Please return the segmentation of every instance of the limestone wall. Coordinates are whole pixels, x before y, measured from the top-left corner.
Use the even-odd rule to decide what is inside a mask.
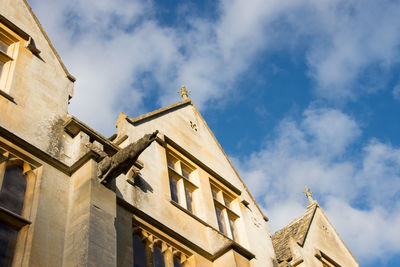
[[[332,260],[341,266],[352,267],[358,267],[359,265],[350,252],[328,220],[325,214],[321,210],[319,207],[317,209],[312,222],[303,248],[294,243],[292,245],[292,251],[294,252],[295,258],[302,258],[304,261],[298,266],[317,267],[322,266],[321,260],[317,259],[325,256],[327,261]],[[336,266],[333,263],[332,266]]]
[[[26,47],[27,41],[22,40],[14,44],[16,51],[14,57],[12,72],[8,75],[9,81],[5,87],[0,89],[15,100],[12,101],[0,95],[0,126],[5,128],[43,150],[54,156],[59,157],[63,149],[60,142],[62,131],[62,124],[67,113],[69,96],[72,96],[73,82],[67,78],[67,74],[43,33],[23,0],[1,0],[0,5],[0,14],[30,36],[34,41],[36,46],[41,52],[36,56]]]
[[[226,180],[236,188],[240,190],[241,194],[234,202],[235,212],[241,217],[236,222],[239,237],[237,241],[240,245],[255,255],[256,259],[250,261],[251,266],[273,266],[274,254],[267,223],[257,208],[241,182],[208,130],[205,124],[192,105],[187,105],[177,110],[173,111],[162,116],[153,118],[144,122],[133,125],[126,120],[118,121],[118,137],[128,135],[128,139],[121,144],[122,147],[138,139],[145,134],[157,130],[161,132],[160,136],[165,135],[194,157]],[[196,176],[194,182],[198,188],[193,195],[196,207],[195,216],[191,216],[188,212],[172,203],[169,183],[166,153],[166,148],[159,143],[154,142],[150,147],[143,152],[139,159],[145,165],[141,171],[141,183],[134,185],[126,182],[127,177],[122,175],[117,180],[117,186],[119,195],[132,205],[192,242],[197,246],[213,255],[233,241],[220,234],[210,187],[210,173],[186,158],[196,169]],[[241,201],[245,200],[250,204],[246,207]],[[192,127],[194,123],[197,127]]]

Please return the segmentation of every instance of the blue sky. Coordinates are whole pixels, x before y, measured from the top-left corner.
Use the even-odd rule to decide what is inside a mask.
[[[306,200],[303,194],[304,185],[308,185],[338,231],[362,266],[392,266],[400,260],[400,43],[400,2],[385,0],[321,0],[190,1],[90,0],[29,0],[31,5],[70,71],[76,76],[75,92],[69,111],[108,137],[114,132],[114,124],[121,110],[132,117],[181,100],[176,92],[183,83],[192,91],[191,97],[269,218],[272,231],[279,229],[304,212]]]

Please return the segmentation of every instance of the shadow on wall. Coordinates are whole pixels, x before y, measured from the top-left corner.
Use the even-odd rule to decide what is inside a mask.
[[[133,186],[137,187],[142,191],[145,193],[149,192],[153,193],[153,189],[149,183],[141,176],[141,174],[136,175],[136,176],[133,181],[134,181]]]

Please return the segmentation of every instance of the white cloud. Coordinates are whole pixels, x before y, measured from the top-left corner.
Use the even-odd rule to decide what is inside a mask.
[[[396,226],[399,222],[400,200],[400,149],[371,139],[358,153],[353,151],[353,145],[361,134],[360,128],[354,119],[338,110],[310,108],[304,112],[300,123],[288,118],[284,119],[276,131],[275,139],[267,141],[263,149],[235,162],[238,169],[251,191],[260,202],[270,218],[270,226],[273,231],[280,229],[305,211],[306,199],[303,193],[305,185],[310,187],[343,238],[360,261],[383,258],[382,250],[391,253],[400,253],[400,246],[396,244],[400,231]],[[372,227],[374,234],[370,233]]]
[[[394,99],[399,100],[400,100],[400,83],[398,86],[397,84],[394,88],[392,94],[393,92],[393,95]]]
[[[363,72],[372,64],[380,68],[385,68],[398,62],[399,51],[398,47],[400,40],[399,27],[398,23],[394,23],[400,15],[400,4],[392,1],[333,1],[325,5],[319,5],[314,22],[320,23],[317,27],[317,35],[314,41],[314,48],[308,51],[308,60],[311,72],[311,76],[315,78],[319,86],[317,89],[320,94],[326,97],[338,99],[357,95],[362,87],[358,83],[361,75],[364,83],[370,77],[363,77]],[[370,88],[371,84],[367,84],[364,91],[373,91],[380,88]]]
[[[182,27],[178,28],[162,25],[156,18],[156,4],[149,1],[133,0],[99,0],[75,1],[30,0],[34,9],[69,69],[77,78],[75,93],[71,106],[72,113],[103,133],[110,134],[118,113],[122,111],[132,114],[148,110],[143,105],[143,98],[156,97],[163,106],[177,101],[176,92],[182,83],[187,85],[197,106],[201,108],[221,101],[237,89],[235,82],[258,58],[269,52],[278,50],[295,51],[300,46],[307,60],[309,76],[316,82],[316,94],[328,99],[345,100],[366,92],[376,91],[364,80],[362,86],[357,82],[369,67],[389,68],[399,62],[400,28],[400,5],[398,1],[350,0],[290,0],[286,1],[264,0],[223,0],[218,7],[218,17],[213,21],[191,16],[182,17]],[[309,108],[300,123],[288,118],[277,127],[276,139],[266,143],[265,147],[237,165],[255,195],[263,200],[274,229],[288,222],[296,212],[299,216],[303,211],[301,204],[303,186],[308,184],[316,193],[316,197],[326,204],[326,211],[351,247],[363,258],[373,257],[375,250],[400,251],[397,245],[390,246],[398,235],[398,204],[392,206],[399,194],[400,158],[399,149],[373,139],[352,157],[350,149],[361,133],[360,128],[353,118],[337,110]],[[353,219],[348,224],[340,218],[340,207]],[[368,231],[373,225],[378,241],[370,242]],[[400,98],[397,86],[393,91],[394,98]],[[359,210],[360,201],[367,209]],[[341,199],[336,205],[332,198]]]
[[[171,104],[179,99],[175,93],[181,84],[186,84],[200,109],[214,103],[221,105],[233,91],[238,90],[234,81],[242,74],[264,53],[278,49],[294,49],[299,45],[305,48],[309,68],[308,73],[316,81],[316,94],[331,99],[344,99],[358,95],[360,88],[355,82],[371,64],[389,67],[399,60],[400,24],[396,23],[400,13],[400,4],[392,1],[352,0],[320,1],[316,0],[262,1],[226,0],[219,2],[216,20],[209,20],[188,14],[181,19],[181,27],[175,28],[160,24],[156,16],[156,3],[143,0],[123,0],[109,1],[105,0],[71,1],[31,0],[34,9],[71,72],[77,76],[75,96],[71,103],[71,112],[97,129],[109,134],[116,118],[120,111],[136,114],[148,110],[142,105],[144,97],[153,97],[162,105]],[[128,106],[121,106],[118,101],[126,94],[136,96]],[[364,92],[376,90],[367,85]],[[157,93],[153,88],[161,88]]]
[[[317,150],[318,155],[335,156],[339,155],[344,152],[348,145],[354,141],[360,134],[360,129],[355,121],[339,111],[331,109],[312,109],[305,111],[305,118],[302,124],[302,129],[308,134],[313,137],[314,149]]]
[[[50,37],[54,37],[55,46],[61,48],[60,53],[70,70],[77,78],[75,85],[75,94],[70,106],[70,112],[89,124],[96,129],[108,135],[112,133],[114,124],[120,111],[144,112],[145,108],[143,104],[143,99],[151,94],[152,88],[142,88],[145,81],[141,80],[141,75],[146,72],[152,72],[156,80],[169,75],[172,68],[179,63],[180,56],[178,52],[179,46],[176,40],[180,40],[171,29],[161,27],[153,20],[147,18],[147,13],[151,8],[150,3],[143,1],[128,1],[124,0],[112,1],[95,1],[35,1],[33,6],[45,27],[49,26]],[[139,23],[137,27],[127,28]],[[147,87],[153,87],[152,83]]]
[[[329,198],[326,203],[326,210],[331,221],[340,235],[348,240],[351,245],[352,252],[355,256],[360,255],[364,261],[378,258],[382,260],[389,258],[394,254],[399,253],[400,249],[400,244],[398,241],[400,237],[400,231],[398,226],[400,223],[400,209],[398,207],[390,212],[384,207],[377,205],[370,209],[366,210],[355,209],[341,199],[335,198]]]

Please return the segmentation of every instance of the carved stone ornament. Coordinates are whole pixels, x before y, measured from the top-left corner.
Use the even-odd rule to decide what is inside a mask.
[[[126,147],[117,152],[116,154],[110,157],[106,156],[103,160],[99,162],[98,167],[97,174],[99,179],[101,183],[106,183],[117,177],[122,173],[126,174],[133,165],[137,160],[139,156],[156,138],[158,131],[156,131],[151,134],[146,134],[136,142],[130,144]]]

